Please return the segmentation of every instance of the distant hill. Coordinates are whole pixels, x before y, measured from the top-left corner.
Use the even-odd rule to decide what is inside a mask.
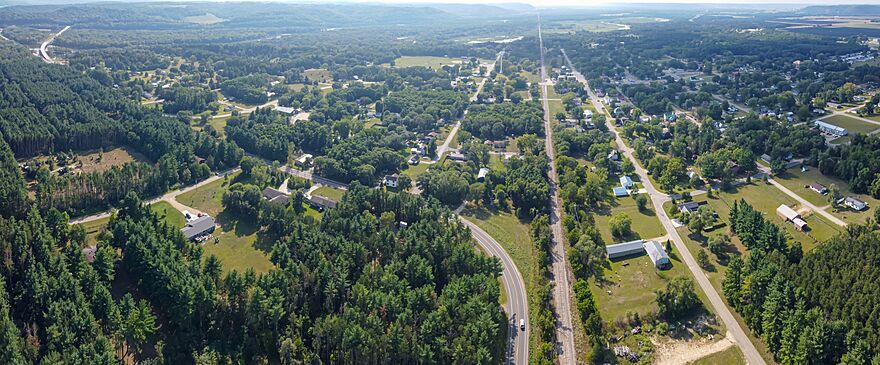
[[[880,5],[834,5],[830,6],[809,6],[804,8],[797,13],[801,15],[840,16],[880,16]]]

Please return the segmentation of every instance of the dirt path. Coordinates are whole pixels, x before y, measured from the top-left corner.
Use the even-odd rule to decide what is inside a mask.
[[[654,343],[656,348],[654,365],[677,365],[689,363],[712,354],[723,351],[735,345],[728,335],[719,341],[711,342],[708,340],[686,341],[672,341],[661,343]]]

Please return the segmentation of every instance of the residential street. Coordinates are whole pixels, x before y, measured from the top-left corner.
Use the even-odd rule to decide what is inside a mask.
[[[665,211],[662,207],[664,202],[670,200],[667,194],[662,193],[655,189],[648,176],[647,172],[633,155],[633,149],[626,145],[615,128],[613,121],[609,117],[605,123],[615,136],[617,145],[621,148],[625,156],[633,162],[636,172],[650,197],[658,217],[665,230],[674,243],[676,252],[680,255],[702,290],[706,294],[714,312],[721,318],[734,340],[739,346],[748,364],[755,365],[762,365],[767,364],[757,350],[709,280],[688,249]],[[563,52],[566,62],[572,70],[579,81],[585,85],[593,105],[600,114],[607,114],[605,109],[583,75],[574,69],[567,55]]]

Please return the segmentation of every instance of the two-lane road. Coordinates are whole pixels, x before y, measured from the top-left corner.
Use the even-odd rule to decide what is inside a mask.
[[[40,57],[47,63],[55,63],[54,59],[50,57],[47,51],[50,44],[59,36],[66,31],[70,29],[70,26],[66,26],[56,34],[51,35],[40,45],[39,52]]]
[[[499,259],[502,265],[502,280],[507,299],[506,308],[509,320],[508,360],[505,364],[528,365],[528,350],[530,329],[529,320],[528,299],[523,279],[515,264],[511,258],[497,241],[475,224],[461,217],[460,221],[470,228],[473,238],[486,253]],[[520,329],[519,323],[522,318],[527,325],[524,331]]]
[[[664,202],[669,201],[669,196],[655,189],[646,171],[634,156],[632,148],[626,145],[617,131],[611,118],[606,118],[606,124],[609,130],[613,132],[617,144],[627,158],[632,161],[636,172],[651,199],[658,217],[668,236],[675,243],[675,248],[696,280],[701,289],[705,292],[712,307],[724,323],[733,339],[739,346],[748,364],[755,365],[766,365],[765,361],[755,347],[711,283],[686,246],[666,212],[662,207]],[[566,53],[562,50],[566,62],[576,77],[586,88],[592,102],[598,113],[607,114],[605,109],[583,75],[575,70]]]

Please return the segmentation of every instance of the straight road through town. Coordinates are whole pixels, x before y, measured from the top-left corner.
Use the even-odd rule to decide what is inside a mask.
[[[699,286],[706,294],[712,307],[724,323],[734,340],[739,346],[748,364],[755,365],[766,365],[765,361],[715,289],[690,252],[663,208],[663,203],[670,200],[669,196],[656,190],[650,180],[647,172],[634,157],[632,148],[626,145],[616,130],[611,118],[606,118],[608,129],[614,133],[617,144],[627,158],[633,162],[636,172],[650,197],[660,221],[675,245],[675,248],[695,278]],[[574,69],[566,53],[562,50],[565,60],[578,80],[585,85],[593,105],[600,114],[607,115],[607,112],[585,78]]]

